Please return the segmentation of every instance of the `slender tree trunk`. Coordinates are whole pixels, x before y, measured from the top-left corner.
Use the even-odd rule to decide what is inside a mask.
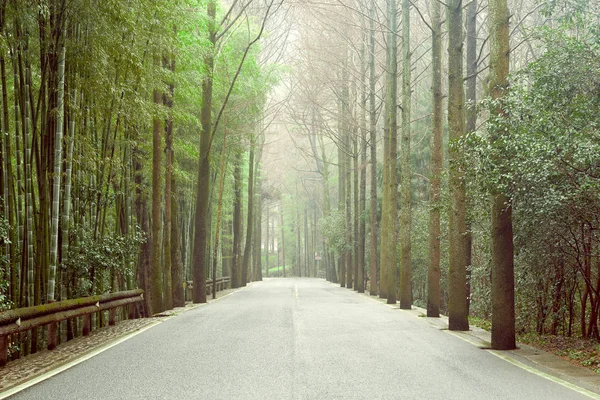
[[[270,244],[270,224],[270,206],[267,202],[266,207],[266,230],[265,251],[266,255],[265,260],[265,277],[269,277],[269,266]]]
[[[302,277],[301,253],[301,219],[300,215],[299,204],[296,204],[296,222],[295,220],[296,228],[296,262],[297,272],[298,272],[297,276]],[[298,198],[298,194],[296,191],[296,198]]]
[[[220,228],[222,211],[224,179],[226,167],[226,155],[227,149],[226,144],[227,134],[227,130],[224,130],[223,145],[221,152],[221,159],[219,177],[219,187],[217,211],[217,217],[215,233],[215,242],[213,247],[212,268],[212,298],[216,300],[217,282],[217,269],[218,253],[220,233]]]
[[[206,53],[204,60],[204,65],[207,72],[202,84],[202,95],[201,120],[202,130],[200,142],[200,154],[196,202],[195,225],[195,230],[193,250],[193,274],[194,288],[193,299],[194,303],[206,303],[206,271],[205,266],[210,238],[209,223],[210,216],[209,212],[211,171],[210,162],[210,148],[212,136],[212,103],[213,83],[214,55],[216,40],[216,4],[214,0],[209,0],[207,5],[208,27],[208,37],[210,44],[210,48]]]
[[[161,174],[162,168],[162,138],[163,128],[161,119],[155,115],[153,125],[153,146],[152,169],[152,220],[151,271],[152,307],[149,314],[159,313],[164,310],[163,292],[163,278],[161,250],[162,250],[161,236],[162,218]],[[156,88],[154,91],[154,104],[162,104],[162,95]]]
[[[343,151],[339,145],[338,147],[338,171],[339,169],[338,177],[338,209],[345,219],[345,209],[346,205],[345,200],[346,195],[345,193],[346,189],[345,166],[345,156]],[[346,267],[346,249],[341,249],[339,256],[339,269],[340,287],[346,287],[346,280],[347,276]],[[340,115],[344,115],[344,110],[343,101],[340,101]],[[344,128],[344,124],[340,124],[343,132]]]
[[[326,216],[330,215],[331,209],[330,197],[329,190],[330,190],[329,183],[329,167],[328,160],[323,141],[322,136],[319,136],[319,145],[321,152],[321,156],[323,168],[322,170],[323,182],[323,215]],[[335,267],[334,259],[331,255],[324,240],[323,241],[323,258],[325,260],[326,271],[326,275],[328,275],[329,279],[332,283],[337,283],[338,279]]]
[[[412,305],[411,260],[411,176],[410,149],[411,133],[410,129],[411,107],[411,59],[410,36],[410,4],[409,0],[402,0],[402,18],[403,34],[402,38],[403,42],[402,49],[403,54],[402,93],[402,125],[401,148],[401,168],[400,185],[401,189],[400,222],[400,244],[401,248],[400,267],[400,309],[411,309]]]
[[[466,305],[466,267],[466,214],[464,172],[461,163],[461,153],[456,144],[464,136],[464,101],[463,78],[463,23],[462,0],[449,0],[447,10],[447,14],[449,34],[448,43],[449,60],[448,113],[449,136],[451,142],[449,151],[450,167],[450,176],[449,180],[450,190],[449,232],[450,259],[449,264],[449,299],[448,306],[450,330],[468,330],[469,326]]]
[[[63,43],[60,57],[58,63],[58,101],[55,137],[54,171],[53,182],[52,221],[52,231],[50,255],[50,268],[48,280],[48,294],[47,298],[48,302],[53,302],[55,297],[56,270],[58,259],[58,227],[59,223],[61,178],[62,170],[62,146],[64,119],[64,82],[66,50]]]
[[[2,91],[2,103],[3,119],[2,117],[3,128],[6,135],[3,140],[4,149],[5,163],[3,167],[5,172],[4,195],[6,202],[5,215],[7,216],[9,225],[12,229],[9,232],[9,241],[7,255],[7,264],[10,269],[10,293],[13,304],[17,307],[19,306],[19,283],[21,279],[19,272],[19,267],[16,255],[18,239],[15,235],[15,231],[14,227],[18,227],[16,208],[16,201],[11,148],[10,137],[8,91],[6,72],[6,64],[4,56],[0,56],[0,68]],[[15,113],[18,114],[17,99],[17,92],[15,92]],[[4,26],[4,13],[2,10],[2,26]],[[15,125],[18,125],[18,119],[15,119]]]
[[[396,247],[398,234],[397,229],[397,172],[396,168],[397,142],[397,22],[396,17],[397,13],[396,0],[389,0],[388,7],[388,48],[389,58],[386,87],[387,92],[386,96],[387,104],[388,118],[387,153],[384,162],[386,171],[384,177],[385,192],[383,200],[382,225],[381,259],[382,269],[386,269],[385,280],[385,292],[388,304],[396,304],[397,290],[397,254]]]
[[[233,222],[230,218],[223,225],[223,234],[222,257],[222,270],[223,276],[228,276],[231,280],[232,275],[231,268],[233,256],[232,250],[233,248]]]
[[[432,63],[433,77],[432,82],[433,102],[432,131],[430,157],[430,193],[429,216],[429,251],[428,284],[427,317],[439,317],[441,296],[440,289],[440,279],[441,275],[440,266],[440,238],[441,234],[440,221],[441,195],[442,151],[442,131],[443,127],[442,120],[443,116],[442,107],[442,73],[441,50],[442,46],[441,25],[441,7],[439,2],[433,1],[431,5],[432,11],[431,16],[432,38]]]
[[[374,0],[371,0],[369,12],[369,80],[369,120],[370,126],[369,130],[370,146],[370,176],[371,180],[370,185],[370,257],[369,261],[370,269],[370,280],[369,291],[370,295],[375,296],[378,294],[378,261],[377,257],[378,251],[378,231],[377,210],[378,206],[377,201],[377,122],[375,98],[375,86],[376,82],[375,73],[375,4]]]
[[[173,292],[173,286],[177,284],[172,278],[172,247],[177,245],[171,241],[173,220],[172,209],[174,194],[172,187],[174,176],[173,131],[173,117],[172,113],[174,92],[174,83],[169,84],[169,93],[164,96],[163,102],[168,109],[168,115],[165,124],[165,153],[166,157],[165,176],[165,202],[164,235],[163,233],[164,241],[163,247],[164,255],[164,268],[163,272],[164,278],[164,308],[168,310],[172,309],[174,305]],[[165,66],[173,73],[175,68],[173,57],[172,55],[164,60]]]
[[[65,169],[65,180],[62,215],[61,226],[61,251],[62,263],[65,263],[69,256],[69,235],[71,215],[71,201],[72,179],[73,156],[74,150],[75,124],[74,110],[76,109],[77,99],[77,91],[73,88],[71,96],[71,103],[69,115],[69,126],[67,142],[67,151]],[[68,282],[68,275],[65,269],[62,273],[63,289],[66,289]]]
[[[264,138],[259,135],[259,142],[258,151],[255,158],[255,185],[254,192],[257,200],[254,203],[255,210],[254,215],[254,221],[255,227],[253,244],[254,242],[253,256],[254,254],[252,281],[262,281],[262,218],[263,199],[262,194],[262,174],[261,163],[264,146]]]
[[[491,215],[492,221],[491,243],[492,257],[492,349],[507,350],[516,348],[515,331],[514,285],[514,257],[512,219],[512,207],[510,198],[496,190],[493,194]],[[490,64],[490,94],[493,99],[502,99],[508,87],[509,59],[510,50],[509,41],[509,12],[506,0],[489,0]],[[504,132],[492,132],[492,141],[500,139]],[[498,107],[497,114],[503,113],[502,109]]]
[[[255,205],[255,221],[254,248],[253,252],[254,256],[254,260],[252,280],[255,281],[262,281],[262,220],[262,200],[261,196],[257,196],[257,201]],[[257,192],[260,193],[260,173],[261,172],[257,171]]]
[[[347,247],[346,256],[346,288],[352,288],[354,283],[354,262],[354,239],[352,211],[352,198],[353,194],[352,185],[352,178],[351,157],[350,153],[352,148],[351,139],[351,132],[348,124],[346,124],[345,137],[344,167],[345,173],[345,194],[346,234],[346,243]],[[351,113],[348,107],[346,117],[350,119]],[[344,97],[349,101],[349,96]]]
[[[466,92],[467,107],[466,108],[466,132],[468,133],[476,131],[477,113],[476,107],[477,61],[477,14],[478,0],[472,0],[467,7],[467,40],[466,63],[467,69]],[[466,249],[467,279],[467,313],[469,313],[470,307],[471,290],[472,238],[470,217],[467,217]],[[466,203],[469,204],[469,198]]]
[[[238,157],[234,166],[234,190],[235,194],[233,218],[233,248],[231,280],[232,284],[232,288],[236,288],[240,287],[241,273],[241,254],[242,224],[241,210],[242,196],[241,167],[240,163],[241,163],[240,157]]]
[[[283,275],[284,279],[286,277],[285,266],[285,243],[284,214],[283,205],[284,204],[280,203],[280,211],[281,233],[281,248],[282,258],[281,262],[283,271]]]
[[[30,106],[29,97],[25,94],[25,109],[24,132],[23,136],[25,153],[24,158],[25,198],[26,222],[27,237],[26,240],[27,250],[23,254],[24,265],[27,265],[27,294],[28,298],[27,302],[27,306],[31,306],[35,305],[35,275],[34,256],[33,233],[33,208],[32,189],[31,152],[31,141],[29,137],[30,127]],[[25,84],[25,93],[29,93],[29,84]]]
[[[247,207],[247,216],[246,237],[243,261],[241,286],[246,286],[250,277],[249,273],[251,265],[251,260],[252,242],[254,223],[254,208],[253,204],[254,190],[254,167],[255,147],[254,138],[251,141],[249,156],[248,190]]]
[[[359,241],[359,230],[360,232],[359,223],[360,210],[359,191],[359,175],[360,171],[359,164],[359,136],[355,129],[353,129],[354,133],[352,138],[353,144],[353,188],[353,208],[354,212],[353,217],[353,225],[354,229],[353,234],[353,248],[354,252],[353,257],[353,286],[354,290],[358,290],[358,275],[360,254]]]
[[[18,248],[21,254],[20,261],[15,256],[13,267],[19,271],[20,281],[18,305],[22,307],[27,304],[26,295],[26,287],[27,277],[25,273],[26,264],[24,256],[26,249],[24,248],[25,242],[25,229],[26,219],[23,211],[24,207],[24,192],[23,188],[24,174],[23,169],[25,164],[21,161],[22,143],[21,132],[24,130],[25,122],[22,111],[25,106],[21,107],[22,93],[19,88],[19,75],[17,67],[17,58],[16,54],[13,58],[14,105],[15,121],[15,138],[16,172],[17,177],[16,186],[16,215],[15,222],[18,227]]]
[[[171,212],[172,220],[170,236],[171,248],[170,256],[171,260],[171,274],[173,307],[181,307],[185,306],[184,292],[183,287],[182,255],[181,248],[179,218],[179,204],[177,192],[176,180],[173,173],[171,176],[171,191],[173,198],[171,204]]]
[[[305,277],[311,277],[312,273],[311,269],[309,265],[309,256],[308,258],[309,250],[309,238],[310,234],[308,226],[308,219],[307,210],[308,209],[304,208],[304,261],[305,273]]]

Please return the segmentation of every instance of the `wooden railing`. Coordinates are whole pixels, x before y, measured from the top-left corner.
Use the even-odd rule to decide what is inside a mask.
[[[135,304],[143,301],[143,289],[133,290],[61,301],[42,305],[5,311],[0,313],[0,366],[4,366],[8,361],[8,354],[9,336],[23,332],[42,326],[48,326],[47,342],[49,351],[57,347],[57,329],[60,322],[69,319],[83,316],[83,324],[82,335],[88,336],[92,328],[92,315],[97,312],[109,310],[109,325],[114,325],[116,321],[116,308],[125,306],[129,307],[129,319],[136,318]]]
[[[216,292],[226,289],[230,281],[230,277],[221,277],[216,279]],[[192,301],[193,280],[184,282],[185,286],[185,301]],[[206,284],[206,290],[207,298],[211,292],[212,294],[213,279],[207,279]]]

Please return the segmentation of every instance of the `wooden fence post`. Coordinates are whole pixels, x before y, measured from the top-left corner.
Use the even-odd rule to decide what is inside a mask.
[[[4,366],[7,364],[8,360],[8,336],[0,336],[0,367]]]
[[[87,336],[90,334],[91,330],[91,318],[92,318],[91,314],[89,314],[83,316],[83,325],[82,334],[83,336]]]
[[[48,350],[54,350],[57,346],[57,322],[53,322],[48,325],[48,331],[47,346]]]
[[[116,310],[117,309],[113,308],[109,310],[109,326],[114,326],[116,323]]]

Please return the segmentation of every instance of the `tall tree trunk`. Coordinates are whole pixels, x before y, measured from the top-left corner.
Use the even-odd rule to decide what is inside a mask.
[[[352,288],[354,283],[354,262],[354,239],[352,211],[352,199],[353,193],[351,160],[352,144],[351,131],[348,123],[346,124],[345,135],[344,165],[345,177],[345,203],[346,225],[346,243],[347,247],[345,259],[346,259],[346,288]],[[346,109],[346,118],[350,119],[352,114],[348,106]],[[347,102],[349,102],[350,96],[345,96]]]
[[[285,264],[285,241],[284,214],[283,205],[280,201],[280,212],[281,234],[281,248],[282,258],[281,262],[283,271],[283,275],[284,279],[286,277]]]
[[[441,233],[440,222],[441,192],[442,154],[442,133],[443,125],[442,120],[443,116],[442,107],[442,71],[441,50],[442,46],[441,25],[441,4],[435,0],[431,4],[432,11],[431,16],[432,38],[432,68],[433,74],[432,85],[433,99],[432,134],[430,148],[430,191],[429,214],[429,255],[428,280],[427,317],[439,317],[441,296],[440,289],[440,279],[441,275],[440,266],[440,237]]]
[[[30,91],[28,82],[25,86],[25,108],[24,131],[23,139],[24,143],[23,147],[25,151],[24,158],[25,199],[26,221],[26,228],[27,232],[26,243],[27,248],[23,253],[23,257],[24,263],[27,267],[27,306],[31,306],[35,305],[35,275],[34,256],[33,233],[33,216],[32,181],[31,158],[31,141],[29,137],[30,127],[30,103],[27,94]]]
[[[233,239],[231,283],[232,283],[231,287],[236,288],[240,287],[241,273],[241,255],[242,225],[241,209],[242,197],[241,165],[241,158],[238,156],[234,166],[234,189],[235,195],[233,217]]]
[[[388,0],[388,53],[389,59],[386,86],[386,94],[388,129],[386,137],[387,151],[384,161],[384,189],[381,238],[381,260],[382,270],[385,269],[385,293],[388,304],[396,304],[397,290],[397,253],[396,249],[397,239],[397,172],[396,168],[397,142],[397,18],[397,11],[396,0]]]
[[[170,256],[168,253],[166,256],[171,258],[171,274],[173,307],[181,307],[185,306],[185,302],[183,286],[182,256],[181,248],[179,218],[179,204],[177,192],[176,180],[173,173],[171,176],[171,187],[172,199],[170,212],[172,217],[170,237],[171,247]]]
[[[173,293],[173,285],[178,283],[172,280],[172,263],[171,259],[172,249],[176,244],[171,242],[173,218],[172,211],[172,206],[174,194],[172,186],[174,175],[173,132],[173,117],[172,113],[174,92],[174,83],[169,84],[169,92],[163,97],[163,102],[168,109],[168,115],[165,124],[165,153],[166,157],[165,174],[165,211],[163,236],[164,240],[163,248],[164,254],[164,267],[163,271],[164,281],[164,308],[168,310],[172,309],[174,304]],[[165,66],[173,73],[175,68],[172,54],[170,57],[165,57],[164,62]]]
[[[449,266],[449,299],[448,306],[450,330],[468,330],[469,326],[466,305],[466,243],[465,239],[466,227],[466,216],[464,171],[461,165],[461,153],[457,146],[458,142],[464,135],[464,101],[463,78],[463,23],[462,0],[449,0],[447,8],[447,14],[449,34],[448,43],[449,60],[448,113],[449,137],[451,142],[449,151],[450,167],[450,176],[449,245],[450,249]]]
[[[346,196],[346,183],[345,160],[344,150],[338,144],[338,171],[339,169],[338,178],[338,209],[341,215],[345,216],[345,212],[346,204],[345,200]],[[346,267],[346,249],[341,249],[338,260],[339,269],[340,287],[346,287],[346,280],[347,276]],[[344,115],[344,111],[343,100],[341,100],[339,108],[340,110],[340,115]],[[344,132],[344,124],[341,122],[341,131]]]
[[[270,206],[267,202],[266,207],[266,230],[265,251],[266,255],[265,260],[265,277],[269,277],[269,266],[270,244],[270,210]]]
[[[492,226],[491,239],[492,261],[492,348],[500,350],[514,349],[516,347],[515,332],[514,287],[514,257],[512,219],[512,206],[509,198],[498,191],[494,191],[492,201],[491,222]],[[489,0],[490,63],[490,94],[493,99],[501,99],[508,88],[509,58],[510,51],[509,40],[509,12],[506,0]],[[504,132],[492,132],[492,141],[500,139]],[[500,106],[495,112],[502,115],[503,111]]]
[[[377,122],[375,98],[375,86],[376,82],[375,73],[375,29],[374,25],[375,15],[375,1],[371,0],[369,11],[369,114],[369,120],[370,126],[369,130],[370,146],[370,176],[371,180],[370,185],[370,257],[369,261],[370,269],[370,280],[369,291],[370,295],[375,296],[378,294],[378,261],[377,256],[378,250],[377,239],[378,241],[377,200]]]
[[[155,115],[153,123],[153,146],[152,169],[152,210],[151,265],[151,280],[152,300],[150,314],[158,313],[164,310],[163,294],[163,282],[162,259],[161,255],[162,245],[161,235],[162,217],[161,173],[162,169],[162,137],[163,129],[161,119]],[[156,88],[154,91],[154,104],[162,104],[162,95]]]
[[[254,247],[253,251],[254,257],[253,268],[252,281],[262,281],[262,211],[262,199],[259,195],[255,204],[255,222]],[[257,171],[257,180],[256,189],[257,193],[260,193],[260,171]]]
[[[310,234],[308,226],[308,219],[307,210],[308,209],[304,208],[304,261],[305,273],[305,277],[311,277],[312,273],[311,269],[309,265],[309,238]]]
[[[400,244],[401,248],[400,267],[400,309],[411,309],[412,305],[411,260],[411,178],[410,149],[411,133],[410,129],[411,107],[411,59],[410,36],[410,4],[409,0],[402,0],[402,18],[403,34],[402,38],[403,42],[402,49],[403,54],[402,93],[402,125],[401,148],[401,170],[400,185],[401,189],[400,222]]]
[[[56,270],[58,259],[58,228],[59,222],[61,181],[62,167],[62,146],[64,119],[64,83],[66,50],[63,43],[58,64],[58,87],[57,116],[55,134],[54,174],[53,179],[52,225],[50,256],[50,267],[48,279],[48,294],[47,298],[48,302],[53,302],[55,297]]]
[[[213,83],[214,55],[216,40],[216,4],[214,0],[209,0],[207,5],[208,27],[208,37],[210,46],[204,58],[204,65],[207,72],[202,84],[202,93],[201,122],[202,130],[200,142],[200,154],[196,200],[195,229],[193,252],[193,279],[194,283],[193,298],[194,303],[206,303],[206,270],[205,265],[207,257],[208,243],[210,239],[209,222],[210,216],[209,212],[211,171],[210,162],[210,148],[212,136],[212,103]]]
[[[264,146],[264,137],[260,136],[258,138],[258,150],[255,159],[255,185],[254,192],[257,200],[254,203],[255,210],[254,215],[254,222],[255,226],[253,242],[255,246],[253,250],[254,255],[252,281],[262,281],[262,211],[263,207],[262,186],[262,172],[261,163]]]
[[[15,222],[18,227],[18,248],[21,254],[20,261],[15,256],[13,267],[19,270],[20,280],[19,294],[20,294],[17,304],[22,307],[27,305],[26,289],[27,277],[25,272],[26,264],[24,256],[26,250],[23,245],[26,245],[25,238],[26,219],[24,215],[24,189],[22,191],[24,178],[24,164],[21,159],[22,146],[23,144],[21,134],[25,126],[25,120],[23,117],[21,102],[23,98],[22,93],[19,88],[19,72],[17,66],[17,58],[16,54],[13,58],[14,105],[15,121],[15,137],[16,171],[16,200],[17,204],[16,209]]]
[[[16,207],[16,201],[12,159],[12,155],[10,139],[9,112],[7,79],[6,74],[6,64],[4,56],[0,55],[0,70],[2,90],[2,126],[7,135],[3,138],[5,162],[3,166],[6,176],[4,186],[4,197],[6,201],[5,215],[7,216],[9,225],[14,229],[9,229],[9,240],[7,256],[8,257],[7,264],[10,270],[10,290],[11,300],[17,308],[19,305],[19,283],[21,280],[16,252],[18,243],[18,239],[15,235],[15,231],[14,227],[18,227]],[[15,113],[18,114],[17,99],[17,92],[15,92]],[[1,25],[4,26],[4,9],[1,15],[2,21]],[[18,119],[16,119],[14,124],[18,127]]]
[[[326,216],[330,215],[331,209],[329,179],[329,165],[322,136],[319,136],[319,146],[321,151],[323,184],[323,215]],[[335,267],[335,262],[329,251],[325,240],[323,240],[323,260],[325,260],[326,275],[327,275],[332,283],[337,283],[338,279]]]
[[[69,235],[71,215],[71,201],[72,179],[73,156],[74,150],[75,124],[74,110],[76,109],[77,99],[77,92],[74,88],[71,93],[71,104],[69,110],[69,126],[67,142],[67,151],[65,169],[65,179],[62,214],[61,227],[61,255],[63,264],[68,260],[69,254]],[[66,270],[62,271],[63,290],[67,288],[68,274]],[[68,332],[71,329],[67,328]]]
[[[366,52],[368,37],[366,30],[363,25],[363,37],[361,49],[361,97],[360,138],[360,164],[357,173],[360,171],[360,180],[358,208],[359,231],[357,240],[358,256],[357,262],[358,268],[356,279],[357,283],[356,288],[359,293],[364,293],[365,289],[365,281],[364,277],[365,271],[365,258],[366,226],[366,222],[364,214],[366,210],[366,186],[367,164],[367,130],[366,126],[367,120],[367,75],[368,65],[366,57]]]
[[[352,184],[353,190],[353,229],[354,227],[353,236],[353,252],[354,250],[353,259],[353,286],[354,290],[358,290],[358,274],[360,253],[359,242],[359,219],[360,213],[359,190],[359,175],[360,171],[359,164],[359,138],[357,130],[353,129],[353,135],[352,139],[353,143],[353,180]]]
[[[233,247],[233,222],[230,218],[223,225],[223,233],[222,258],[222,270],[223,276],[230,277],[230,283],[232,275],[231,268],[233,255],[232,251]]]
[[[297,276],[302,277],[301,253],[301,224],[300,209],[299,211],[300,205],[296,203],[296,222],[295,220],[296,228],[296,262],[297,272],[298,272]],[[298,194],[296,191],[296,198],[298,198]]]
[[[467,7],[467,39],[466,64],[467,68],[466,93],[467,106],[466,113],[466,132],[469,133],[476,131],[477,114],[476,105],[477,64],[477,14],[478,0],[472,0]],[[471,287],[472,241],[471,224],[470,220],[467,216],[466,250],[467,278],[467,314],[470,309]],[[469,198],[466,202],[469,203]]]
[[[252,242],[254,223],[254,208],[253,204],[254,190],[254,168],[255,146],[254,136],[251,140],[249,156],[248,190],[247,207],[247,216],[246,237],[243,261],[241,286],[246,286],[250,276],[249,274],[251,265],[251,260]]]
[[[218,253],[220,234],[220,228],[222,212],[224,179],[225,175],[226,167],[227,140],[227,131],[225,128],[223,140],[223,146],[221,152],[221,159],[219,177],[219,187],[217,211],[217,217],[215,233],[215,240],[213,249],[212,266],[212,298],[216,300],[217,282],[217,269]]]

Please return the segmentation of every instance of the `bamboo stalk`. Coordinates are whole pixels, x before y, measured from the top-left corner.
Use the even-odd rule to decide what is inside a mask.
[[[59,61],[58,72],[59,83],[58,84],[58,114],[56,126],[55,151],[54,158],[54,169],[52,219],[51,245],[50,254],[51,260],[48,281],[48,302],[55,301],[55,291],[56,269],[58,258],[58,235],[59,215],[60,193],[62,165],[62,145],[64,117],[64,86],[65,64],[66,50],[63,44]]]

